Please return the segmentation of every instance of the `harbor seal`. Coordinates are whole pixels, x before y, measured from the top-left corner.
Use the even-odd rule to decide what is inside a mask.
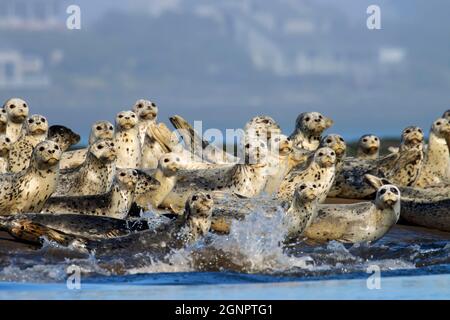
[[[157,253],[161,259],[172,250],[180,249],[186,245],[195,242],[210,231],[212,207],[214,202],[209,194],[200,193],[196,193],[187,201],[184,214],[173,223],[163,224],[160,228],[141,231],[142,232],[133,232],[127,235],[106,239],[95,239],[77,236],[34,222],[28,218],[20,219],[0,219],[0,229],[7,231],[10,235],[19,240],[24,241],[38,245],[42,245],[44,239],[58,243],[62,245],[95,252],[96,256],[104,256],[110,254],[116,257],[122,254],[128,255],[131,247],[142,252],[151,252],[153,257]]]
[[[18,138],[11,146],[8,158],[8,172],[16,173],[26,169],[29,165],[34,147],[40,142],[46,140],[48,131],[48,123],[45,117],[40,115],[31,115],[25,123],[25,134]]]
[[[329,194],[330,197],[335,197],[359,199],[364,199],[374,194],[377,190],[365,180],[365,174],[369,174],[389,179],[391,183],[400,186],[409,186],[413,185],[417,178],[422,166],[423,160],[423,134],[419,128],[415,127],[408,127],[403,130],[400,148],[400,152],[387,155],[374,160],[370,159],[363,160],[356,158],[348,157],[344,159],[344,164],[340,173],[336,178],[335,182]]]
[[[171,134],[169,129],[162,123],[159,124],[151,124],[147,125],[147,129],[144,134],[142,149],[142,154],[140,167],[143,169],[155,169],[158,165],[158,161],[163,154],[173,151],[173,147],[169,146],[173,143],[170,141],[166,144],[160,142],[162,141],[155,136],[155,130],[159,133],[162,131],[166,131],[170,138]]]
[[[139,168],[141,161],[141,145],[139,139],[139,133],[137,125],[138,121],[136,114],[131,111],[122,111],[117,114],[115,122],[116,123],[114,137],[114,144],[116,145],[117,155],[116,166],[119,168]]]
[[[28,105],[25,101],[19,98],[13,98],[6,101],[3,107],[6,111],[8,119],[6,130],[6,135],[10,138],[13,143],[22,135],[23,125],[29,114],[29,110]]]
[[[306,112],[299,115],[296,120],[295,128],[293,132],[289,137],[293,142],[294,147],[300,149],[311,151],[315,151],[319,146],[321,138],[322,133],[333,125],[333,120],[330,119],[317,112]]]
[[[333,240],[348,243],[355,243],[376,241],[385,235],[398,220],[400,216],[400,191],[395,185],[384,185],[379,188],[376,193],[376,200],[369,202],[363,202],[352,204],[334,204],[320,205],[316,217],[305,231],[303,235],[312,240],[321,241],[329,241]]]
[[[450,231],[450,197],[448,187],[446,196],[426,189],[406,187],[408,188],[400,188],[401,194],[401,218],[408,223],[434,229],[437,229],[443,231]],[[376,188],[377,188],[390,183],[387,179],[383,179],[370,175],[366,175],[366,179]]]
[[[158,108],[154,102],[148,100],[142,99],[138,99],[134,104],[132,110],[138,117],[138,121],[139,139],[142,147],[144,146],[144,142],[146,134],[147,134],[147,130],[150,124],[155,124],[157,120]]]
[[[8,167],[8,163],[9,153],[11,146],[11,142],[10,138],[5,135],[0,135],[0,174],[3,174],[7,172]]]
[[[160,158],[158,168],[152,172],[152,176],[161,184],[155,191],[139,191],[136,195],[136,204],[144,210],[149,210],[158,208],[166,197],[167,197],[174,187],[177,181],[177,173],[181,166],[181,159],[177,154],[171,153],[167,153]]]
[[[1,108],[0,109],[0,135],[5,135],[6,133],[6,129],[8,121],[8,119],[6,111],[3,107]]]
[[[89,153],[85,162],[78,168],[61,170],[59,177],[57,190],[53,196],[69,196],[92,195],[105,193],[110,190],[114,176],[116,153],[115,144],[110,140],[99,140],[89,147]]]
[[[81,148],[76,150],[68,151],[64,152],[61,159],[60,164],[60,169],[66,169],[75,168],[81,165],[86,159],[90,145],[101,139],[113,139],[114,129],[113,125],[109,121],[101,120],[93,123],[91,127],[89,139],[89,146],[85,148]]]
[[[371,134],[367,134],[360,137],[360,138],[357,145],[357,157],[361,159],[376,159],[379,157],[380,145],[380,139],[375,135]]]
[[[314,155],[304,170],[300,171],[294,170],[285,177],[280,186],[277,196],[282,200],[291,201],[295,190],[301,183],[312,182],[316,184],[321,194],[318,199],[318,203],[322,203],[325,199],[333,183],[335,176],[335,171],[336,155],[335,151],[327,147],[317,149]]]
[[[267,181],[263,191],[268,194],[273,194],[277,192],[279,188],[281,183],[285,177],[291,169],[291,156],[293,149],[293,145],[291,140],[285,135],[277,134],[272,133],[268,141],[269,152],[267,158]]]
[[[81,196],[73,196],[51,197],[46,203],[42,211],[44,213],[76,213],[80,214],[104,216],[120,219],[126,218],[134,200],[134,193],[136,185],[138,181],[138,172],[134,169],[117,169],[114,181],[111,188],[108,192],[101,194]],[[155,183],[154,191],[159,183]]]
[[[449,147],[446,140],[450,135],[450,125],[449,121],[443,118],[438,118],[433,124],[430,131],[428,145],[423,166],[415,184],[415,186],[425,188],[432,185],[445,184],[450,182],[450,158]]]
[[[203,161],[220,164],[229,163],[235,163],[240,162],[238,158],[228,153],[221,148],[215,146],[202,138],[187,121],[180,116],[176,115],[169,118],[169,119],[172,124],[177,130],[178,133],[182,138],[186,148],[193,156],[191,157],[198,157]]]
[[[47,140],[53,141],[57,143],[62,151],[63,152],[67,151],[70,147],[79,143],[80,139],[80,135],[76,133],[70,129],[64,126],[60,125],[51,125],[48,130],[48,136]]]
[[[0,230],[10,231],[14,226],[18,227],[21,225],[38,225],[44,228],[52,229],[76,237],[80,237],[94,240],[101,239],[113,238],[127,235],[134,232],[144,231],[149,229],[149,225],[145,219],[127,220],[100,216],[77,214],[38,213],[30,214],[19,214],[11,216],[0,216]]]
[[[0,214],[4,215],[28,212],[40,212],[46,201],[56,189],[59,172],[59,161],[62,153],[57,143],[46,140],[38,144],[33,151],[32,159],[28,168],[18,173],[13,173],[0,175],[0,210]]]
[[[176,212],[180,210],[185,202],[187,197],[193,192],[204,192],[219,191],[223,192],[234,193],[244,197],[254,197],[262,192],[267,182],[267,145],[261,140],[256,140],[252,143],[247,143],[244,147],[244,155],[245,161],[231,166],[210,169],[190,170],[180,170],[177,174],[177,183],[170,193],[159,206],[166,208],[170,208]]]

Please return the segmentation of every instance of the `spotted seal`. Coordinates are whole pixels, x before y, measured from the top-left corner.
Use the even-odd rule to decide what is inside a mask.
[[[447,187],[446,193],[436,192],[438,190],[434,190],[407,187],[405,188],[400,188],[401,194],[401,218],[405,221],[412,224],[444,231],[450,231],[450,191]],[[387,179],[383,179],[370,175],[366,175],[366,179],[376,188],[380,188],[382,186],[390,183]]]
[[[114,128],[112,124],[108,121],[104,120],[100,120],[93,123],[91,127],[89,138],[89,146],[85,148],[69,151],[64,152],[60,164],[60,169],[66,169],[75,168],[81,165],[86,159],[90,145],[101,139],[113,139],[114,132]]]
[[[289,137],[293,142],[294,147],[300,149],[311,151],[315,151],[319,146],[321,138],[322,133],[333,125],[333,120],[330,119],[317,112],[306,112],[301,114],[296,118],[295,128],[293,132]]]
[[[114,141],[117,151],[117,159],[116,164],[118,168],[139,168],[141,161],[141,147],[139,139],[138,120],[136,114],[131,111],[122,111],[117,114],[115,121],[115,126]]]
[[[357,157],[361,159],[376,159],[379,157],[380,145],[380,139],[375,135],[371,134],[368,134],[361,136],[358,142],[357,147]]]
[[[332,204],[320,205],[316,217],[308,228],[304,231],[303,235],[310,239],[318,241],[329,241],[333,240],[348,243],[355,243],[375,241],[384,236],[398,220],[400,216],[400,191],[395,185],[385,185],[378,188],[376,195],[376,200],[369,202],[363,202],[352,204]]]
[[[277,192],[279,188],[281,183],[285,177],[289,172],[291,170],[291,166],[293,166],[291,158],[293,147],[292,141],[285,135],[277,134],[272,133],[268,144],[269,150],[267,160],[267,171],[267,181],[263,191],[268,194],[273,194]]]
[[[344,159],[344,164],[340,174],[336,176],[336,180],[329,195],[335,197],[361,199],[367,198],[377,191],[369,184],[365,178],[365,174],[370,174],[390,179],[392,183],[398,186],[411,186],[416,181],[422,167],[424,155],[423,154],[423,133],[421,129],[417,127],[411,126],[404,129],[402,133],[400,152],[387,155],[374,160],[372,159],[361,159],[349,157]]]
[[[159,161],[158,168],[150,173],[160,184],[160,186],[157,190],[148,192],[147,191],[141,192],[137,192],[136,197],[136,204],[144,210],[148,210],[158,208],[166,197],[167,197],[177,183],[177,173],[181,165],[181,159],[177,154],[171,153],[167,153],[160,158]]]
[[[14,142],[21,136],[23,128],[24,123],[27,118],[29,114],[29,110],[28,105],[25,101],[19,98],[12,98],[5,102],[3,107],[7,114],[8,120],[6,130],[6,135]]]
[[[148,230],[149,226],[146,220],[142,219],[131,220],[119,219],[109,217],[101,216],[77,214],[37,213],[31,214],[20,214],[9,216],[0,216],[0,230],[7,231],[22,225],[37,225],[48,230],[52,230],[73,236],[85,238],[94,240],[118,237],[127,235],[134,232],[138,232]]]
[[[225,167],[201,170],[180,170],[177,174],[177,183],[170,193],[160,205],[166,208],[170,208],[176,212],[181,208],[185,202],[187,197],[193,192],[204,192],[217,191],[235,193],[245,197],[254,197],[263,191],[267,181],[267,145],[261,140],[255,140],[254,143],[247,143],[244,147],[244,162],[236,164],[230,167]]]
[[[202,138],[186,120],[178,115],[176,115],[169,118],[170,121],[177,131],[182,138],[186,148],[191,154],[196,156],[204,161],[214,163],[237,163],[239,159],[223,150],[223,149],[215,146]]]
[[[2,106],[0,109],[0,135],[5,135],[6,133],[6,129],[8,121],[8,117],[6,111]]]
[[[18,173],[12,173],[0,175],[0,184],[3,188],[0,188],[0,213],[4,215],[28,212],[39,212],[42,208],[47,200],[56,189],[59,172],[59,161],[62,153],[57,143],[46,140],[38,144],[33,151],[32,159],[28,168]]]
[[[69,196],[92,195],[104,193],[110,190],[114,176],[116,153],[115,144],[110,140],[99,140],[90,146],[89,153],[85,162],[78,168],[61,170],[58,182],[58,186],[54,196]]]
[[[106,193],[96,195],[78,196],[73,196],[51,197],[44,206],[42,212],[47,213],[77,213],[81,214],[105,216],[120,219],[126,218],[134,200],[134,194],[136,185],[138,181],[138,172],[134,169],[117,169],[114,181],[110,190]],[[153,191],[159,186],[158,182],[154,181],[151,185]]]
[[[11,142],[10,138],[5,135],[0,135],[0,174],[6,173],[8,168],[8,163],[9,153],[11,146]]]
[[[336,155],[335,151],[328,147],[324,147],[316,150],[314,155],[304,170],[300,171],[294,170],[285,177],[280,186],[277,196],[281,199],[288,201],[291,200],[295,190],[301,183],[308,182],[312,182],[316,184],[321,194],[318,199],[319,203],[324,201],[333,183],[335,176],[335,171]]]
[[[153,255],[160,253],[161,258],[172,250],[181,248],[187,244],[197,241],[201,237],[207,234],[210,228],[212,208],[214,202],[209,194],[199,193],[194,193],[186,203],[184,214],[175,223],[164,224],[160,228],[147,230],[109,239],[95,239],[77,236],[34,222],[29,219],[0,219],[0,229],[4,230],[8,232],[17,239],[38,245],[42,244],[44,238],[66,246],[70,246],[90,251],[95,251],[97,257],[111,254],[117,257],[121,253],[128,254],[131,247],[138,250],[147,252],[151,251]]]
[[[25,134],[18,138],[11,146],[8,158],[8,172],[12,172],[14,173],[19,172],[27,168],[30,162],[34,147],[40,142],[46,140],[48,131],[48,123],[45,117],[41,115],[31,115],[25,123]]]
[[[139,139],[142,147],[144,146],[144,142],[146,134],[147,134],[147,130],[150,124],[156,123],[157,119],[158,112],[158,108],[154,102],[144,99],[138,99],[134,104],[132,110],[138,117],[138,121]]]
[[[430,131],[428,145],[423,166],[415,184],[415,186],[421,187],[425,187],[444,183],[445,184],[450,182],[450,158],[449,147],[446,140],[450,135],[450,122],[444,118],[438,118],[433,124]]]
[[[79,143],[80,139],[80,135],[71,130],[71,129],[61,125],[51,125],[48,130],[48,136],[47,140],[53,141],[57,143],[63,152],[67,151],[70,147]]]

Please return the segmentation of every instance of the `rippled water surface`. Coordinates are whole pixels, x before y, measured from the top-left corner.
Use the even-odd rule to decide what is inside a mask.
[[[370,244],[344,245],[337,242],[323,244],[302,242],[285,247],[281,245],[285,235],[281,213],[269,216],[261,212],[254,212],[243,221],[233,222],[230,235],[211,234],[197,243],[184,249],[173,251],[164,257],[156,257],[150,252],[134,252],[132,247],[126,255],[110,255],[99,257],[49,243],[40,248],[14,242],[4,233],[0,234],[0,298],[149,298],[199,299],[203,298],[222,299],[248,299],[271,298],[275,299],[324,298],[450,298],[450,234],[416,227],[397,226],[378,242]],[[82,290],[68,290],[66,284],[67,275],[66,270],[71,264],[81,267]],[[374,265],[381,269],[381,289],[369,290],[367,286],[368,268]]]

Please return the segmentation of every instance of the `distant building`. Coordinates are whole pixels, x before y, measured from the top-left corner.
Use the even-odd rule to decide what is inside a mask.
[[[0,0],[0,29],[13,29],[36,30],[58,29],[64,27],[64,20],[62,19],[65,9],[66,0]]]
[[[47,87],[50,83],[49,77],[44,72],[44,64],[41,58],[34,56],[26,56],[15,50],[0,50],[0,88],[4,89],[25,88]]]

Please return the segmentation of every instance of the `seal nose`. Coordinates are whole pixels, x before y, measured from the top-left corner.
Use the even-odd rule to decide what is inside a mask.
[[[127,117],[124,118],[127,120],[129,120],[131,118],[127,116]]]

